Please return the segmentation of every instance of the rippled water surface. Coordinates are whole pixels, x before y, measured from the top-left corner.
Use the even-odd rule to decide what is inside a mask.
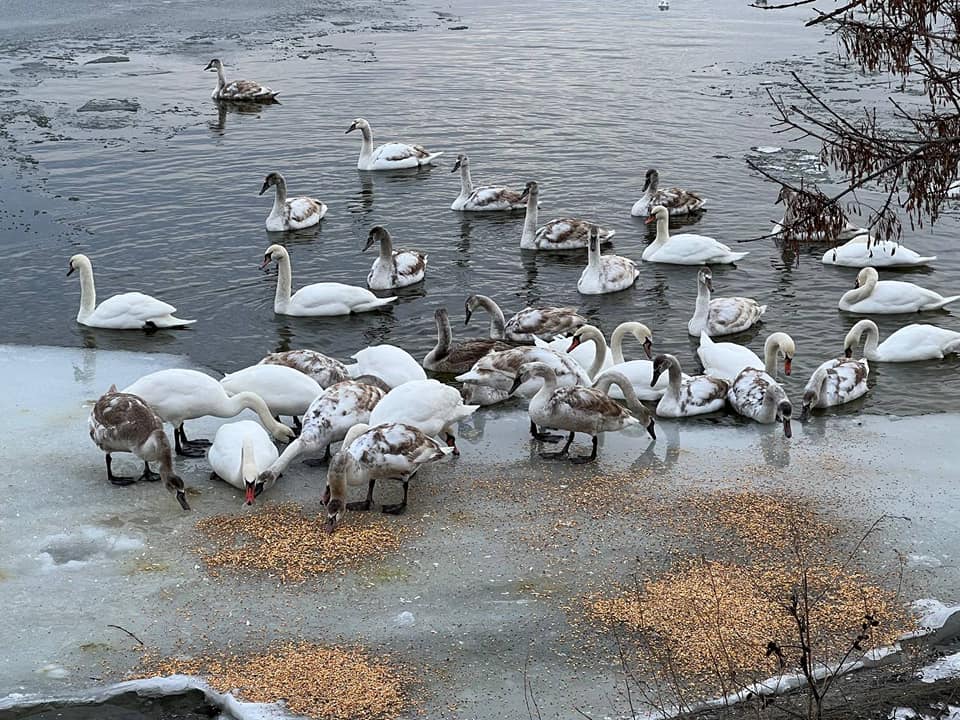
[[[1,75],[8,147],[1,221],[7,258],[0,283],[6,310],[0,317],[0,341],[183,353],[224,372],[253,363],[270,351],[308,346],[344,359],[366,345],[388,341],[421,358],[435,342],[433,312],[448,307],[456,336],[482,335],[484,322],[463,328],[463,300],[470,291],[490,294],[510,314],[532,303],[575,304],[608,333],[621,321],[638,318],[653,327],[657,349],[676,353],[687,368],[695,368],[694,341],[685,333],[695,296],[695,269],[644,264],[634,290],[601,297],[579,297],[575,285],[585,258],[580,253],[549,255],[519,251],[522,214],[467,215],[448,210],[460,187],[450,169],[457,152],[469,153],[475,182],[539,180],[542,221],[568,214],[591,218],[617,230],[614,251],[638,260],[651,235],[629,212],[648,166],[659,167],[662,181],[700,191],[711,202],[694,229],[732,244],[764,234],[779,213],[775,189],[745,165],[747,156],[788,177],[822,177],[807,145],[770,130],[768,90],[788,92],[786,72],[795,68],[841,107],[887,95],[887,85],[833,64],[835,41],[801,27],[802,14],[761,12],[738,0],[675,0],[670,12],[657,12],[653,2],[580,2],[513,4],[495,0],[480,7],[378,4],[306,10],[291,2],[265,21],[247,9],[221,21],[194,17],[192,6],[147,4],[128,32],[111,25],[109,12],[59,27],[69,38],[60,40],[27,12],[0,33],[6,48]],[[798,353],[787,389],[797,400],[811,371],[838,350],[854,319],[835,310],[838,297],[853,285],[855,270],[821,266],[822,246],[796,257],[765,240],[742,245],[752,253],[736,267],[714,268],[716,295],[749,295],[769,305],[765,325],[745,341],[759,353],[766,333],[786,329],[797,341]],[[387,311],[330,319],[276,317],[272,310],[276,275],[256,268],[268,244],[283,241],[291,251],[295,287],[324,280],[363,285],[372,257],[359,251],[373,224],[386,224],[399,244],[430,253],[426,284],[399,292],[400,301]],[[146,291],[177,305],[179,316],[199,319],[189,330],[145,334],[87,329],[75,323],[80,284],[63,273],[75,251],[92,256],[100,297],[130,289]],[[958,362],[873,366],[874,392],[845,411],[912,413],[951,409]],[[359,138],[343,132],[357,115],[370,120],[378,141],[409,140],[446,153],[438,168],[397,174],[365,174],[355,169]],[[287,235],[268,234],[262,227],[273,198],[256,196],[265,173],[283,171],[293,192],[320,196],[331,208],[320,228]],[[931,269],[895,273],[944,293],[960,289],[954,216],[934,228],[905,233],[907,245],[940,258]],[[224,57],[230,77],[253,77],[281,91],[282,104],[247,112],[220,112],[209,98],[215,77],[201,68],[213,55]],[[138,112],[76,113],[91,98],[130,98],[141,104]],[[936,312],[922,320],[960,330],[956,316]],[[127,54],[129,63],[82,65],[103,54]],[[915,318],[887,317],[879,321],[883,336]],[[783,147],[778,153],[756,152],[757,146]]]

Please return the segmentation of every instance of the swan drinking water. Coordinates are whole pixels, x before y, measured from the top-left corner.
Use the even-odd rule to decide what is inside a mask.
[[[373,142],[373,134],[369,122],[362,118],[357,118],[346,131],[347,134],[360,129],[362,136],[362,143],[357,165],[357,169],[369,171],[414,168],[432,164],[435,159],[441,156],[443,152],[431,153],[419,145],[410,145],[396,142],[383,144],[375,148]]]
[[[110,329],[132,329],[152,331],[161,328],[171,328],[182,327],[195,323],[195,320],[185,320],[175,317],[176,308],[151,296],[136,292],[125,293],[112,296],[97,306],[92,264],[86,255],[78,254],[70,258],[67,276],[75,272],[80,273],[81,293],[80,309],[77,316],[77,323],[90,327]]]

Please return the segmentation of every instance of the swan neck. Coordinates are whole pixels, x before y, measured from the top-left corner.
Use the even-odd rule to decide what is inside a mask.
[[[594,343],[595,351],[593,362],[589,371],[590,378],[595,378],[603,367],[607,356],[607,348],[606,343],[602,335],[598,332],[590,334],[589,339]]]
[[[381,238],[379,244],[379,257],[384,260],[388,261],[392,260],[393,252],[392,240],[389,234],[384,234]]]
[[[362,138],[360,156],[363,159],[367,159],[372,155],[373,149],[373,136],[372,129],[368,127],[361,127]]]
[[[780,347],[779,342],[774,338],[768,338],[765,344],[764,351],[764,368],[766,373],[772,377],[776,377],[777,369],[778,351]]]
[[[618,365],[625,362],[622,347],[623,341],[628,330],[624,322],[616,327],[611,337],[610,347],[612,354],[613,364]]]
[[[253,439],[246,435],[243,439],[241,449],[241,476],[244,482],[255,482],[258,476]]]
[[[503,312],[493,299],[481,295],[479,302],[490,315],[489,335],[493,339],[504,339],[505,335],[505,318]]]
[[[656,225],[657,225],[656,237],[653,244],[659,246],[666,244],[669,240],[669,217],[662,217],[658,216]]]
[[[866,338],[864,344],[864,352],[865,356],[871,359],[875,358],[878,350],[879,334],[879,328],[874,324],[869,324],[865,330]]]
[[[218,90],[222,90],[226,86],[226,82],[224,72],[222,67],[217,67],[218,85]]]
[[[289,255],[284,254],[278,262],[278,282],[275,297],[275,312],[279,312],[287,307],[291,299],[292,285],[292,270]]]
[[[355,475],[358,469],[356,460],[352,455],[342,448],[334,457],[331,461],[329,470],[327,474],[327,483],[329,487],[331,499],[337,499],[345,502],[347,498],[347,475]]]
[[[459,171],[461,184],[461,196],[469,196],[473,191],[473,185],[469,165],[466,163],[461,163]]]
[[[693,317],[694,320],[699,320],[705,322],[708,318],[711,295],[709,288],[703,282],[698,282],[698,292],[695,305],[695,311]]]
[[[670,392],[675,396],[679,398],[679,394],[682,380],[682,374],[680,366],[678,362],[674,361],[669,364],[668,371],[668,380]]]
[[[847,292],[845,296],[851,304],[863,301],[869,297],[873,292],[877,282],[876,278],[870,276],[866,282],[858,287]]]
[[[229,398],[227,407],[230,412],[230,416],[234,416],[246,409],[251,410],[257,414],[262,424],[273,434],[278,425],[265,402],[260,396],[255,393],[248,391],[243,391]]]
[[[157,433],[156,440],[159,451],[159,469],[162,481],[167,485],[167,478],[174,475],[173,463],[171,450],[169,442],[165,432],[161,431]]]
[[[437,344],[433,351],[434,357],[441,357],[447,355],[452,342],[452,331],[448,317],[437,318]]]
[[[524,224],[521,239],[521,247],[533,248],[536,234],[538,218],[538,209],[537,205],[538,199],[533,193],[528,194]]]
[[[275,196],[273,208],[271,214],[282,216],[284,213],[287,195],[287,191],[285,181],[281,180],[275,184]]]
[[[81,294],[80,309],[78,315],[78,319],[86,317],[94,312],[96,305],[96,293],[93,273],[91,264],[87,263],[83,263],[80,268],[80,276]]]

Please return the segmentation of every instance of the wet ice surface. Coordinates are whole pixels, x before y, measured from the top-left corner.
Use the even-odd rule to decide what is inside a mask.
[[[659,422],[656,443],[640,433],[607,435],[597,465],[583,470],[539,460],[526,435],[527,419],[520,405],[483,411],[461,429],[461,458],[421,472],[412,484],[409,513],[391,520],[414,529],[398,553],[352,572],[285,586],[270,577],[208,576],[194,553],[196,519],[210,514],[246,511],[236,489],[209,480],[205,460],[178,460],[195,511],[184,514],[158,483],[115,488],[106,481],[102,455],[85,434],[90,403],[113,382],[122,387],[145,372],[191,363],[175,356],[84,350],[0,346],[0,374],[8,410],[0,420],[5,509],[0,536],[0,632],[7,650],[0,659],[0,693],[62,693],[124,678],[140,657],[136,641],[110,624],[125,628],[163,655],[191,654],[222,646],[256,649],[277,638],[361,644],[423,669],[427,711],[456,703],[463,718],[523,717],[522,671],[529,653],[529,677],[544,712],[570,714],[571,703],[600,712],[615,709],[620,681],[612,654],[595,628],[572,628],[577,600],[603,583],[627,580],[638,555],[651,570],[668,561],[671,541],[625,506],[622,513],[591,520],[593,510],[562,501],[569,489],[593,476],[636,471],[637,483],[654,483],[663,497],[727,486],[748,486],[811,498],[857,532],[883,513],[911,518],[884,522],[869,547],[877,566],[894,565],[893,550],[936,560],[907,569],[907,598],[938,597],[950,604],[960,581],[955,554],[960,544],[960,493],[949,470],[960,415],[903,418],[817,418],[786,441],[776,427]],[[293,499],[316,511],[325,471],[295,464],[261,504]],[[212,436],[221,419],[189,422],[191,434]],[[377,502],[388,501],[397,488],[378,488]],[[116,456],[122,468],[137,469],[130,456]],[[565,522],[579,531],[551,533]]]

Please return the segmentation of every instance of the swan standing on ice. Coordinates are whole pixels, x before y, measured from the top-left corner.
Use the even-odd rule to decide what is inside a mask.
[[[224,76],[223,65],[220,59],[213,58],[203,70],[208,71],[215,71],[218,75],[218,84],[210,96],[215,100],[246,102],[260,102],[269,103],[274,102],[276,97],[279,93],[254,81],[246,80],[237,80],[227,83]]]
[[[862,268],[857,277],[855,289],[845,292],[837,305],[840,310],[858,314],[903,314],[924,311],[938,310],[949,304],[960,300],[960,295],[945,297],[935,292],[908,282],[898,281],[879,281],[879,274],[873,267]]]
[[[702,209],[707,201],[693,193],[677,187],[663,189],[659,189],[659,172],[651,167],[646,173],[642,197],[632,206],[631,215],[635,217],[647,217],[651,212],[651,208],[658,206],[666,207],[670,216],[680,216],[694,213]]]
[[[643,261],[687,265],[716,264],[733,264],[750,253],[747,252],[734,252],[726,245],[708,236],[686,233],[671,236],[669,232],[669,211],[664,206],[655,206],[645,223],[656,222],[656,238],[643,252],[642,257]]]
[[[616,292],[627,289],[633,285],[639,275],[639,271],[634,261],[618,255],[601,255],[600,250],[599,230],[596,225],[591,225],[588,232],[588,264],[582,272],[577,284],[577,291],[582,294],[604,294]]]
[[[405,383],[392,390],[379,402],[370,415],[369,424],[374,425],[395,422],[413,426],[432,438],[443,434],[443,441],[453,449],[453,455],[460,455],[456,443],[456,432],[459,422],[470,416],[478,409],[479,405],[465,405],[459,392],[454,388],[432,379]]]
[[[125,452],[134,454],[144,462],[144,468],[139,480],[151,481],[162,480],[167,490],[174,494],[183,510],[189,510],[182,479],[174,473],[169,442],[163,430],[162,421],[146,402],[134,394],[118,392],[114,384],[95,404],[89,417],[88,424],[91,439],[105,454],[108,481],[116,485],[123,486],[136,482],[135,478],[113,475],[112,470],[112,452]],[[160,468],[159,474],[152,472],[149,466],[150,461],[159,462]]]
[[[960,354],[960,332],[948,330],[927,324],[911,324],[897,330],[879,345],[879,330],[875,322],[867,318],[855,324],[848,333],[844,341],[844,349],[846,357],[851,357],[863,334],[867,335],[864,347],[864,355],[869,361],[888,362],[909,362],[943,358],[950,354]]]
[[[287,199],[286,181],[281,173],[273,172],[265,176],[259,195],[263,195],[271,187],[275,187],[275,197],[273,207],[265,222],[266,230],[274,232],[303,229],[316,225],[326,214],[328,208],[324,203],[316,199],[304,196]]]
[[[382,512],[389,514],[403,514],[407,505],[409,478],[424,465],[439,460],[452,452],[452,448],[442,446],[416,428],[400,423],[389,423],[372,427],[362,424],[355,425],[346,435],[342,449],[332,458],[327,475],[327,488],[324,494],[327,516],[325,526],[326,532],[332,532],[341,520],[345,510],[366,511],[371,508],[374,488],[377,480],[388,479],[403,482],[403,499],[401,503],[382,506]],[[362,485],[365,481],[368,486],[366,500],[359,502],[345,503],[348,485]]]
[[[521,196],[521,192],[505,186],[490,186],[474,187],[471,178],[468,157],[464,154],[459,154],[451,172],[460,172],[461,192],[451,205],[451,210],[480,212],[485,211],[504,211],[524,209],[525,205]]]
[[[77,323],[90,327],[110,329],[131,329],[152,331],[161,328],[171,328],[182,327],[195,323],[195,320],[185,320],[174,317],[176,308],[151,296],[136,292],[125,293],[112,296],[97,306],[92,264],[86,255],[78,254],[70,258],[67,277],[77,271],[80,275],[81,291],[80,309],[77,316]]]
[[[226,375],[219,382],[230,396],[246,392],[252,393],[262,398],[275,417],[284,416],[294,417],[296,428],[300,425],[299,419],[306,411],[315,398],[321,394],[323,389],[316,381],[298,370],[283,365],[269,364],[257,364]]]
[[[443,152],[431,153],[419,145],[410,145],[396,142],[383,144],[375,148],[373,144],[373,133],[368,121],[362,118],[357,118],[346,131],[347,135],[354,130],[360,130],[362,134],[362,143],[357,165],[357,169],[369,171],[414,168],[432,164],[435,159],[441,156]]]
[[[253,393],[243,392],[231,397],[217,380],[201,372],[185,369],[167,369],[145,375],[122,391],[136,395],[148,403],[160,418],[174,426],[175,448],[177,454],[190,457],[201,457],[205,454],[201,448],[209,446],[210,441],[198,439],[189,442],[182,427],[186,420],[207,416],[222,417],[232,417],[247,409],[254,411],[267,429],[277,440],[285,442],[292,438],[293,430],[275,420],[263,399]]]
[[[265,268],[274,260],[278,265],[278,281],[273,311],[277,314],[295,316],[334,316],[371,311],[394,302],[397,297],[379,298],[367,289],[333,282],[315,283],[303,287],[291,296],[292,286],[292,270],[288,251],[282,245],[274,244],[266,249],[261,269]]]
[[[698,274],[698,291],[694,315],[688,323],[688,334],[699,338],[702,331],[713,337],[734,334],[745,331],[761,320],[768,306],[760,305],[755,299],[743,297],[715,298],[711,299],[712,286],[712,271],[708,268],[702,268]]]
[[[529,181],[520,197],[526,200],[526,213],[520,243],[521,249],[532,250],[563,250],[587,248],[591,222],[579,219],[567,218],[551,220],[542,227],[537,227],[538,218],[539,186],[535,181]],[[598,228],[600,242],[607,242],[615,235],[615,231]]]
[[[208,451],[208,461],[212,469],[211,479],[219,479],[245,492],[245,505],[252,505],[263,488],[262,483],[258,483],[259,474],[273,463],[278,458],[278,452],[269,435],[259,423],[247,420],[224,424],[218,428],[213,443]]]
[[[393,249],[391,236],[387,229],[378,225],[371,229],[363,249],[364,252],[376,243],[379,243],[379,254],[372,266],[367,278],[367,283],[370,288],[376,290],[386,290],[405,287],[424,281],[428,255],[415,250]]]

